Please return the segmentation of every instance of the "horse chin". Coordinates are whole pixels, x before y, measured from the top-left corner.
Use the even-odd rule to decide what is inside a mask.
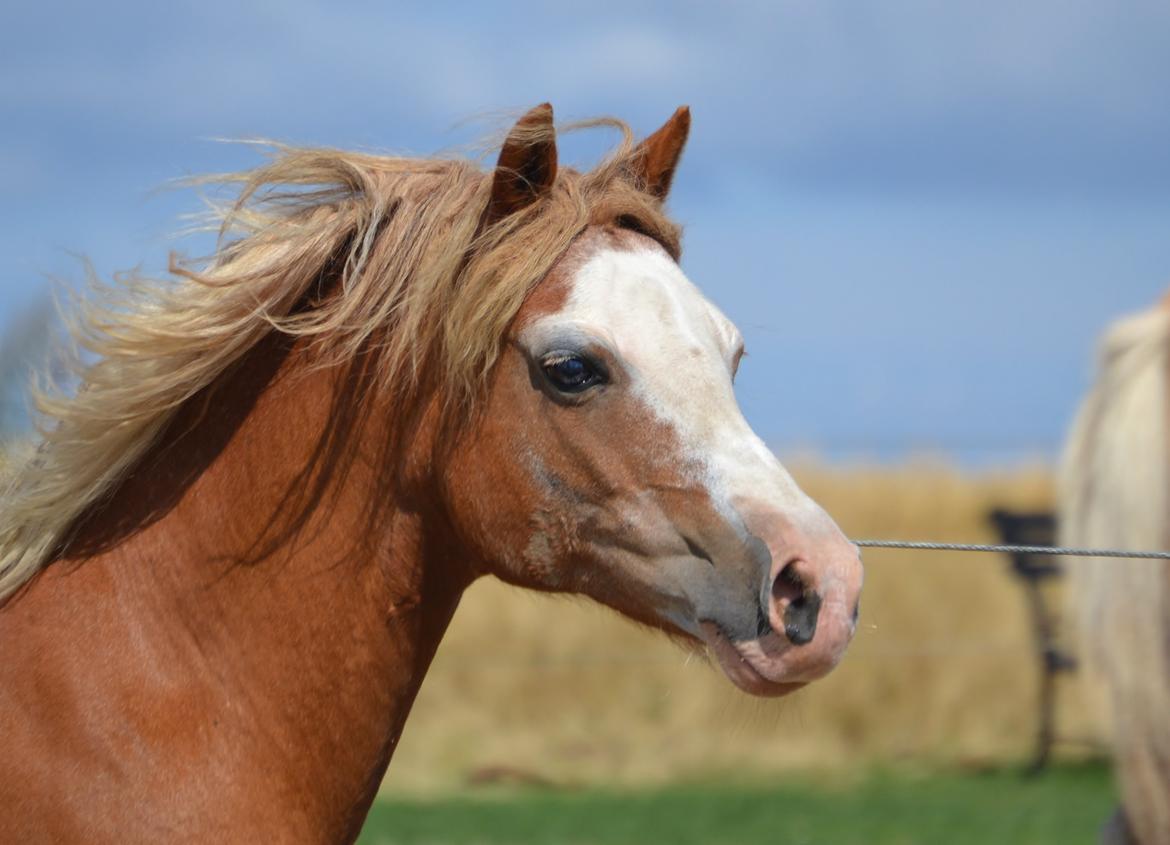
[[[764,697],[780,697],[793,692],[805,686],[805,681],[785,682],[773,681],[763,676],[740,651],[715,623],[704,621],[701,625],[703,641],[714,655],[720,667],[728,679],[741,690],[755,696]]]

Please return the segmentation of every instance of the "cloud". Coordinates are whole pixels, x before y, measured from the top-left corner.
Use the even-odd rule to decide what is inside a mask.
[[[59,129],[84,137],[137,136],[144,140],[215,135],[278,135],[300,140],[397,144],[423,149],[455,140],[440,134],[467,116],[553,99],[562,115],[617,113],[648,129],[682,101],[695,107],[697,130],[692,156],[701,168],[733,168],[786,185],[880,191],[988,187],[998,190],[1170,190],[1170,168],[1161,163],[1170,140],[1170,111],[1162,106],[1170,80],[1170,6],[1141,2],[936,3],[923,0],[704,4],[598,2],[583,11],[522,0],[499,7],[367,3],[325,4],[308,0],[246,4],[212,0],[194,5],[127,2],[67,9],[25,6],[9,15],[0,51],[0,108],[26,123],[45,113],[73,118]]]

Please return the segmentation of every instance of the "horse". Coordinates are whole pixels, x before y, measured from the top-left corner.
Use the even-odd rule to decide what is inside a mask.
[[[1060,540],[1063,545],[1155,549],[1170,548],[1170,430],[1167,379],[1170,362],[1170,299],[1151,309],[1118,321],[1107,331],[1100,351],[1095,379],[1077,414],[1061,460],[1059,490]],[[1089,559],[1070,559],[1070,591],[1081,667],[1105,708],[1122,805],[1103,831],[1104,843],[1170,844],[1170,562],[1154,560]]]
[[[742,418],[732,388],[744,340],[680,270],[680,231],[663,209],[691,124],[686,107],[638,144],[619,120],[592,121],[621,130],[621,142],[590,171],[559,167],[552,107],[543,103],[515,122],[490,169],[464,158],[406,158],[276,145],[265,164],[211,182],[236,197],[217,208],[221,237],[209,260],[173,258],[167,279],[122,276],[85,299],[71,330],[86,350],[75,391],[42,390],[39,446],[6,479],[0,513],[0,714],[0,828],[6,841],[338,842],[355,839],[397,744],[413,700],[464,589],[484,575],[530,589],[584,595],[710,654],[733,684],[754,695],[781,696],[825,675],[839,662],[855,630],[862,572],[858,550],[797,484]]]

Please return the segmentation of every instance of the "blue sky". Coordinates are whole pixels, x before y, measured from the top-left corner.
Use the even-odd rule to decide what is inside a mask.
[[[1153,2],[807,2],[496,4],[201,2],[5,3],[0,18],[0,320],[13,320],[47,288],[46,276],[81,279],[76,253],[87,255],[101,272],[163,265],[179,215],[196,207],[190,196],[154,191],[173,177],[248,165],[254,153],[208,139],[264,136],[296,142],[426,153],[472,142],[491,124],[485,117],[551,100],[561,119],[613,113],[647,133],[683,102],[692,105],[695,127],[670,206],[686,227],[684,268],[740,324],[749,345],[737,392],[754,427],[781,450],[816,446],[835,455],[894,454],[922,444],[982,463],[1055,450],[1088,375],[1095,336],[1111,318],[1153,302],[1170,281],[1170,6]],[[598,141],[573,141],[562,152],[569,160],[598,152]]]

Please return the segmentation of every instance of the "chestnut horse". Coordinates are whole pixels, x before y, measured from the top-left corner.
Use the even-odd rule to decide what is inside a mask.
[[[1060,504],[1062,544],[1154,550],[1170,549],[1170,297],[1154,308],[1115,323],[1106,334],[1094,385],[1082,405],[1063,457]],[[1087,679],[1103,696],[1123,806],[1105,830],[1105,843],[1170,844],[1170,562],[1158,560],[1072,559],[1069,563],[1082,666]]]
[[[41,398],[47,420],[38,450],[7,480],[0,525],[0,840],[24,842],[337,842],[356,837],[399,738],[412,701],[464,588],[483,574],[534,589],[582,594],[711,651],[731,681],[751,693],[778,696],[826,674],[838,662],[854,631],[862,573],[857,550],[796,484],[741,417],[731,386],[744,347],[737,329],[691,285],[678,266],[679,232],[662,211],[691,120],[685,108],[639,145],[626,139],[587,174],[558,167],[551,107],[543,104],[515,124],[489,174],[468,161],[398,158],[280,147],[265,167],[221,179],[242,189],[225,211],[219,250],[207,263],[176,263],[170,283],[127,278],[87,304],[76,330],[93,353],[74,395]]]

